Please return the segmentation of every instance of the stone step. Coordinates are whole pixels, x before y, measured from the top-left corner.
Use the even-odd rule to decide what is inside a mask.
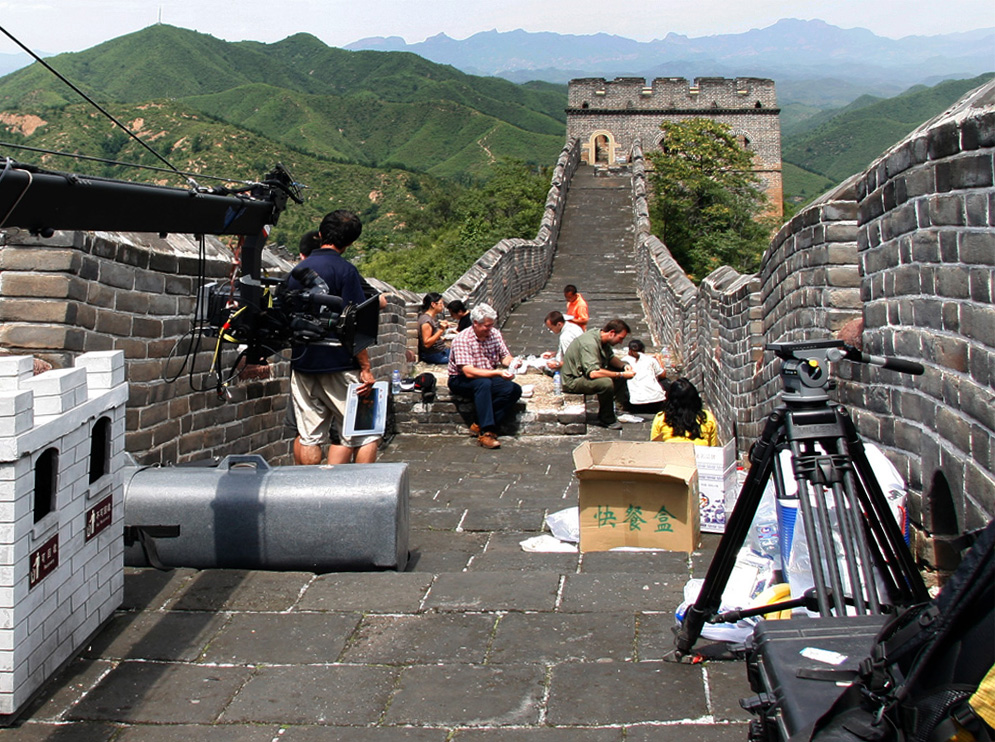
[[[593,397],[590,418],[585,396],[566,394],[556,397],[538,393],[534,398],[519,400],[513,417],[503,424],[499,434],[523,436],[544,435],[585,435],[588,423],[596,421],[597,404]],[[398,433],[447,434],[468,434],[469,425],[475,420],[474,406],[471,400],[452,395],[443,381],[439,382],[434,401],[424,402],[420,392],[402,392],[394,397],[395,424]],[[548,380],[540,375],[527,375],[518,379],[523,385],[535,383],[537,387]]]

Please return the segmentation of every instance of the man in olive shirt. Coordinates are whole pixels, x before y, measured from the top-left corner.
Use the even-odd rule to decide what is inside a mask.
[[[629,327],[622,319],[612,319],[600,330],[589,330],[573,341],[564,353],[561,371],[563,391],[568,393],[597,395],[599,403],[598,419],[602,426],[615,430],[622,428],[615,415],[614,400],[624,404],[627,398],[626,380],[635,376],[634,370],[615,356],[612,347],[623,342],[630,331]]]

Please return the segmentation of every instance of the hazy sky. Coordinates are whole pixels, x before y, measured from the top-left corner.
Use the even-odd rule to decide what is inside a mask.
[[[33,50],[52,53],[85,49],[111,38],[142,29],[162,18],[162,22],[198,31],[231,41],[250,39],[269,43],[302,31],[310,32],[331,46],[341,46],[368,36],[401,36],[411,44],[441,32],[459,40],[481,31],[519,29],[574,34],[610,33],[645,42],[674,32],[694,37],[739,32],[765,27],[782,18],[819,19],[844,28],[864,27],[881,36],[933,35],[995,26],[995,3],[990,0],[948,0],[941,2],[907,0],[683,0],[429,0],[0,0],[0,25]],[[19,51],[5,36],[0,35],[0,54]]]

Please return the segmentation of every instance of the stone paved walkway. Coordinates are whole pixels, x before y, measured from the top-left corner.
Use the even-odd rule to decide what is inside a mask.
[[[123,607],[92,645],[49,685],[18,727],[1,732],[4,741],[157,742],[202,741],[497,742],[666,742],[746,740],[746,715],[737,700],[750,694],[743,663],[678,664],[661,661],[672,645],[673,612],[687,578],[704,574],[718,538],[705,535],[702,549],[691,555],[665,552],[568,554],[526,553],[519,543],[542,532],[545,515],[578,502],[570,452],[581,442],[575,435],[505,439],[499,452],[480,449],[470,437],[401,435],[388,447],[381,460],[408,463],[411,485],[411,561],[406,572],[310,574],[252,571],[128,570]],[[576,257],[560,255],[549,293],[524,304],[506,335],[525,337],[551,304],[562,305],[561,282],[575,282],[587,294],[598,321],[633,301],[616,276],[598,275]],[[615,433],[592,427],[585,439],[646,439],[648,422]],[[610,180],[594,183],[604,204],[623,194]],[[620,249],[599,238],[596,251]]]

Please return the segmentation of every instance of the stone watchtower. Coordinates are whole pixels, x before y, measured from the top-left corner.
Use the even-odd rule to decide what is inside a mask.
[[[567,139],[576,137],[581,142],[581,159],[586,163],[612,165],[625,162],[633,141],[639,138],[646,153],[658,147],[662,138],[660,123],[696,117],[709,118],[728,125],[741,144],[754,153],[755,170],[765,185],[773,213],[781,216],[782,188],[779,112],[773,80],[757,78],[696,78],[693,85],[683,78],[655,78],[649,86],[643,78],[618,78],[607,82],[602,78],[583,78],[570,81],[567,114]]]

